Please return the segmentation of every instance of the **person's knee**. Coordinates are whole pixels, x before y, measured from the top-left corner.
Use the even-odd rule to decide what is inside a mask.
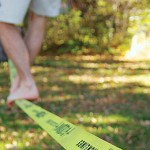
[[[0,22],[0,31],[3,31],[8,30],[15,27],[15,25],[3,22]]]
[[[35,22],[33,21],[45,20],[47,18],[45,16],[39,15],[34,12],[31,11],[29,15],[29,20]]]

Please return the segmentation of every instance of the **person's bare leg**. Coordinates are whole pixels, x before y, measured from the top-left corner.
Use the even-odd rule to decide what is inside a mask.
[[[10,94],[8,98],[8,102],[11,101],[18,99],[34,99],[38,98],[38,91],[32,76],[30,72],[30,64],[29,59],[28,50],[19,32],[14,25],[9,24],[5,23],[0,23],[0,38],[5,50],[5,51],[10,59],[12,60],[17,70],[20,80],[20,85],[15,91]]]
[[[24,38],[27,48],[28,46],[30,60],[30,64],[33,64],[34,61],[41,48],[45,33],[46,26],[47,22],[47,18],[43,16],[38,15],[33,12],[31,12],[29,13],[28,22],[28,29],[25,35],[25,38]],[[15,91],[19,85],[19,76],[17,75],[14,81],[14,83],[11,89],[11,92]]]
[[[16,71],[16,75],[14,79],[13,78],[13,82],[10,89],[10,93],[13,93],[20,85],[20,79],[18,73]],[[17,28],[21,35],[22,35],[22,29],[17,27]]]
[[[20,85],[20,78],[17,72],[16,75],[14,79],[10,89],[10,93],[13,93]]]
[[[30,61],[31,65],[33,63],[35,58],[41,49],[41,48],[45,34],[45,31],[47,22],[47,18],[43,16],[35,14],[34,12],[30,12],[29,14],[28,21],[28,29],[25,35],[25,42],[28,48],[29,52]]]

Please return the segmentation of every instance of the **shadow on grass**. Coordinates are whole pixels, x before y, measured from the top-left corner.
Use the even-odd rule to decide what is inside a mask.
[[[56,57],[39,57],[34,66],[32,71],[40,91],[41,101],[36,104],[40,105],[43,108],[71,122],[72,123],[82,127],[86,130],[111,143],[124,149],[133,150],[133,149],[140,150],[146,150],[150,146],[148,140],[150,136],[149,125],[150,115],[150,103],[149,99],[150,85],[146,79],[149,74],[149,62],[134,62],[114,60],[99,60],[99,58],[94,59],[94,57],[88,61],[87,58],[71,56],[64,57],[58,56]],[[39,130],[38,126],[20,110],[16,107],[12,110],[8,110],[4,101],[1,101],[0,106],[0,125],[1,123],[0,131],[6,136],[0,138],[4,143],[14,143],[8,137],[13,137],[13,130],[20,133],[15,139],[17,142],[20,137],[22,140],[22,147],[18,146],[19,149],[37,149],[41,150],[44,149],[59,150],[64,149],[59,146],[47,135],[40,139],[37,137],[45,131]],[[9,84],[8,81],[8,70],[5,69],[1,71],[0,78],[2,82],[0,82],[0,93],[1,91],[0,99],[7,97]],[[27,136],[33,133],[33,140]],[[3,128],[6,128],[4,133]],[[27,135],[24,137],[24,132]]]

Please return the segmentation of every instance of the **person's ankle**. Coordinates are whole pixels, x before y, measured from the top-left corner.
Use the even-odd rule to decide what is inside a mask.
[[[25,80],[27,81],[22,81],[21,83],[21,87],[22,86],[29,88],[36,88],[36,85],[34,81],[32,80]]]

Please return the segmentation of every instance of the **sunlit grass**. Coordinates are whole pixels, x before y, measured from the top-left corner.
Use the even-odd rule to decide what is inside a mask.
[[[113,60],[102,57],[98,55],[92,56],[89,55],[85,56],[79,56],[64,55],[60,56],[42,56],[37,58],[35,64],[32,68],[32,72],[34,76],[40,92],[40,101],[36,103],[43,108],[59,116],[109,142],[124,149],[133,150],[146,150],[150,145],[149,141],[150,133],[149,129],[150,125],[150,103],[149,99],[150,87],[150,61],[126,61],[121,58]],[[46,149],[55,150],[61,150],[63,149],[44,131],[42,129],[16,106],[11,110],[6,107],[5,100],[8,94],[9,86],[9,72],[7,63],[0,64],[0,141],[0,149],[7,150],[12,148],[22,150],[48,150]]]

